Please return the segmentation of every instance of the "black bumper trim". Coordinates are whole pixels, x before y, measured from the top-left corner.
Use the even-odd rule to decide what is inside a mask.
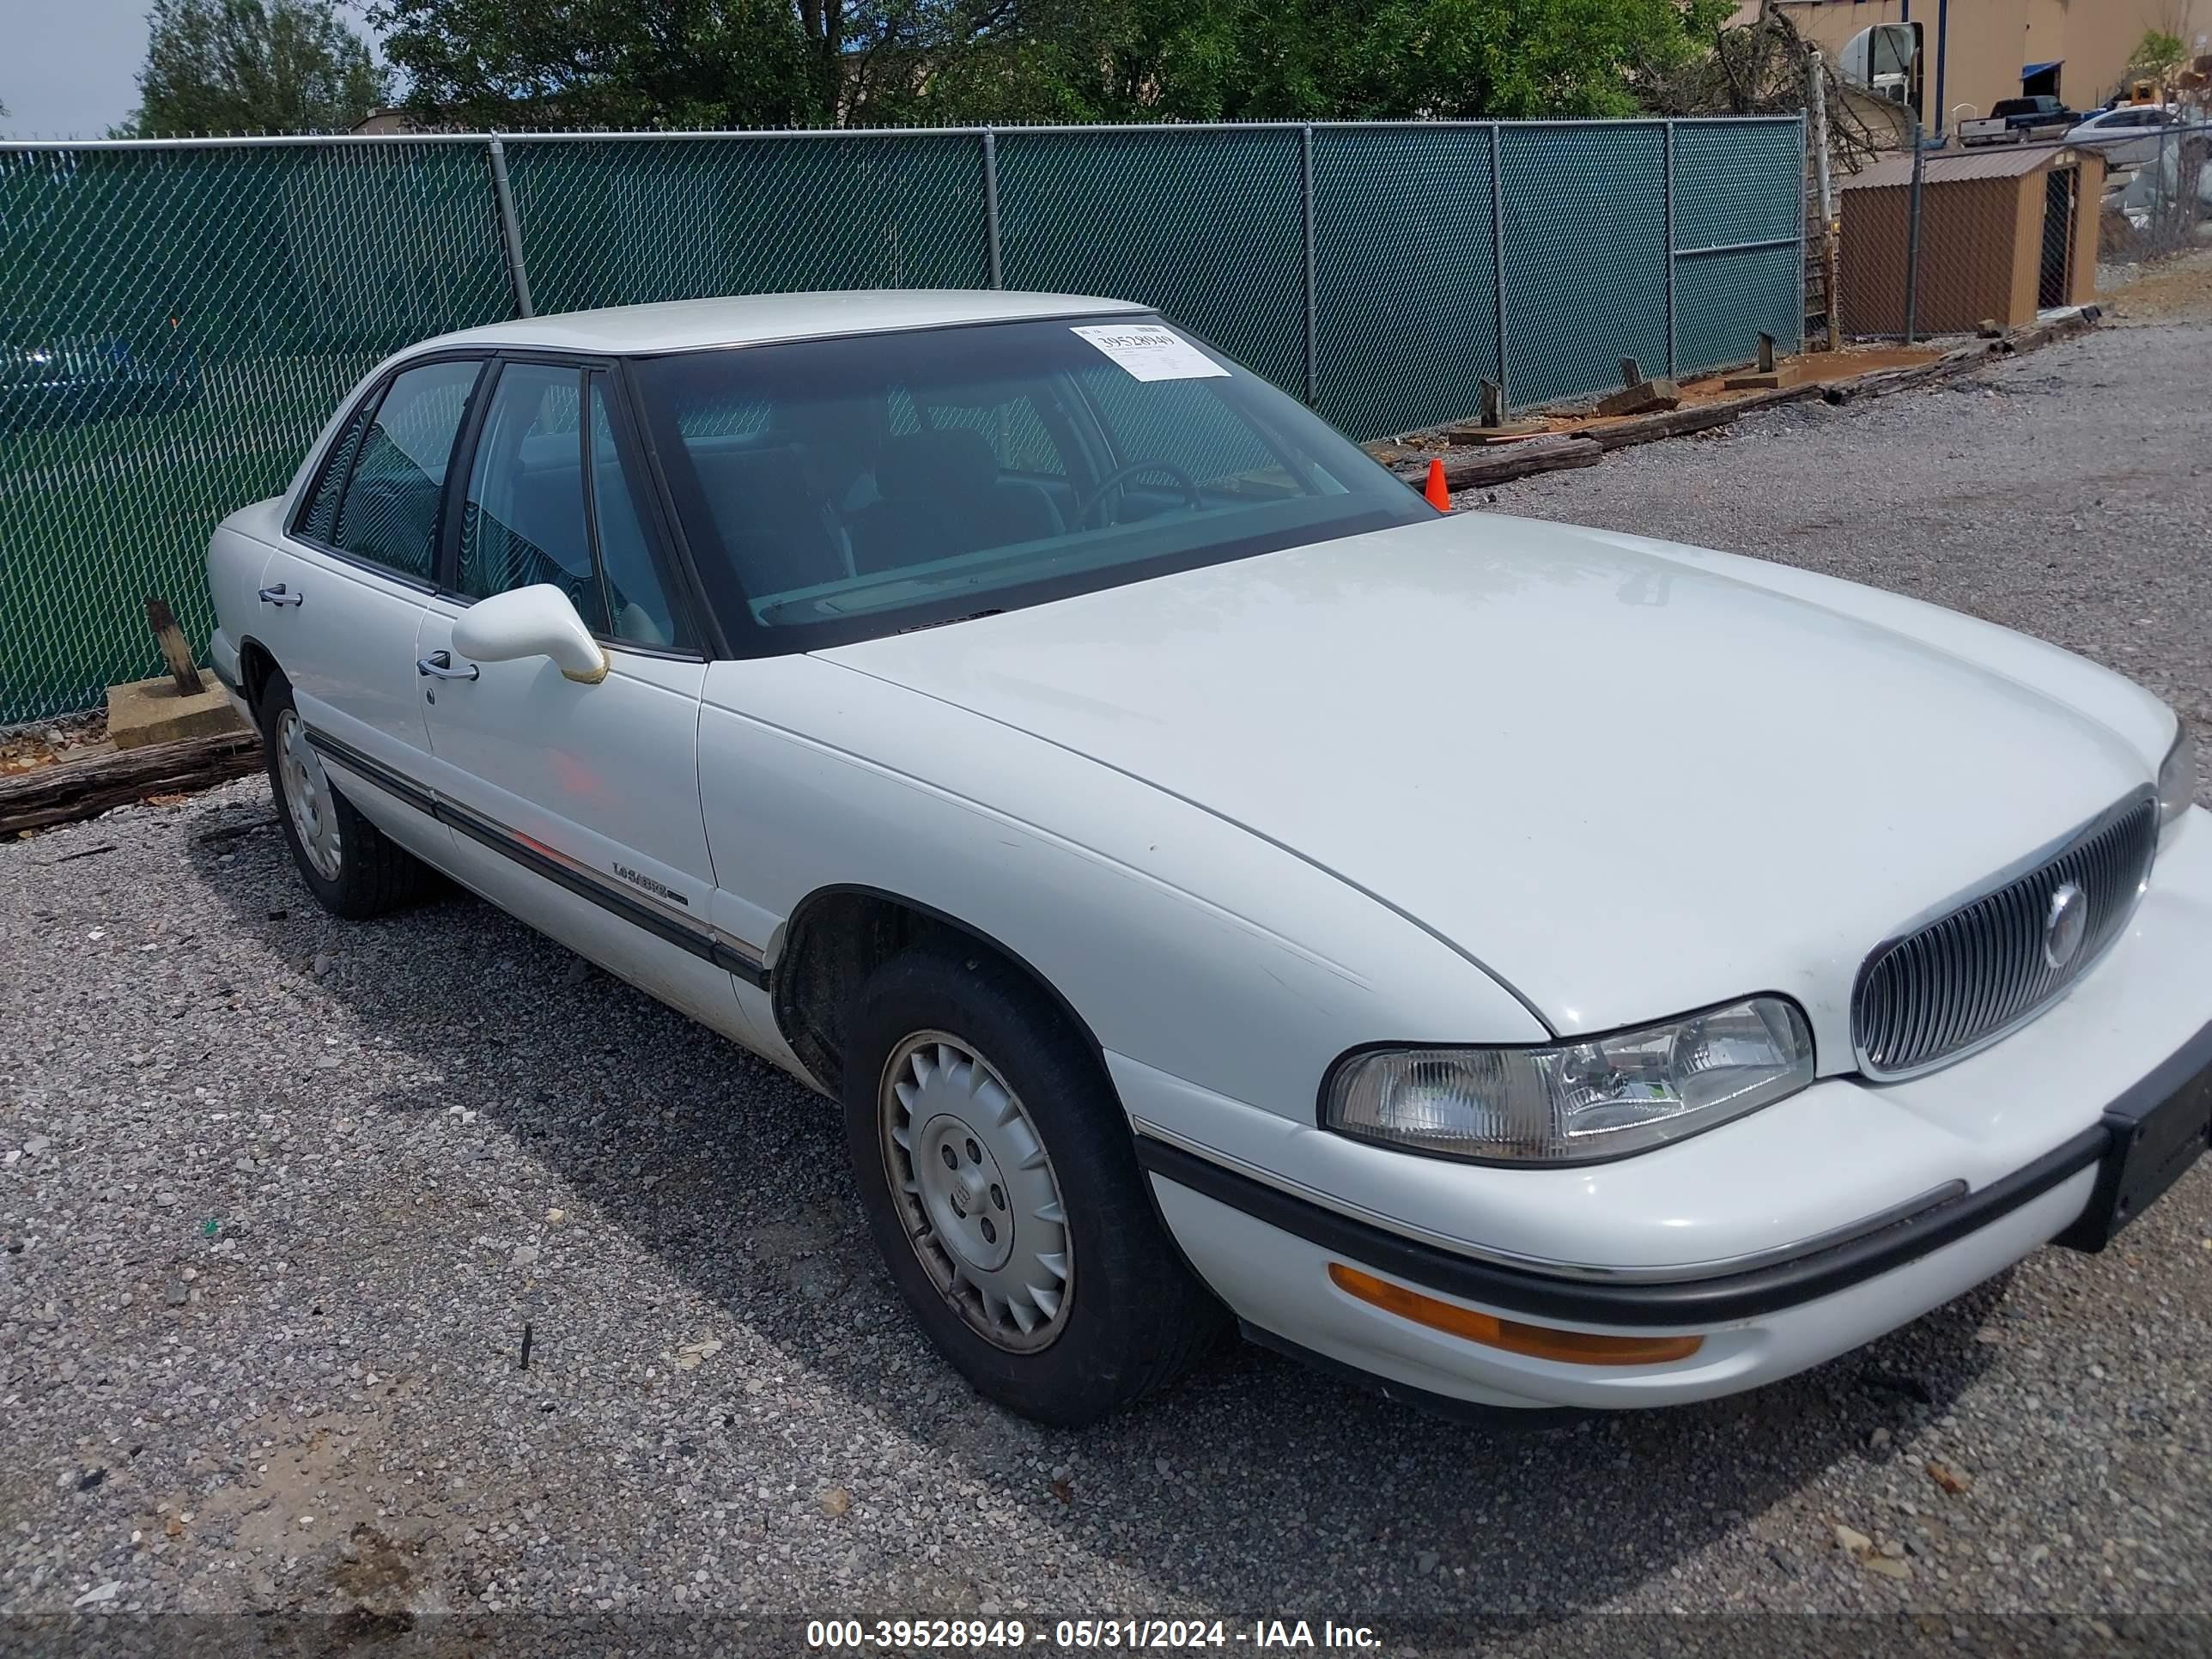
[[[1470,1258],[1327,1208],[1151,1136],[1137,1137],[1139,1162],[1151,1173],[1395,1278],[1515,1315],[1568,1324],[1677,1328],[1720,1324],[1757,1317],[1832,1295],[1919,1259],[1991,1224],[2097,1164],[2106,1150],[2111,1131],[2101,1122],[2008,1176],[1875,1231],[1803,1255],[1735,1274],[1680,1281],[1620,1282],[1569,1278]]]
[[[2141,1137],[2145,1119],[2192,1084],[2202,1088],[2201,1076],[2212,1067],[2212,1024],[2208,1024],[2191,1041],[2106,1108],[2102,1119],[2111,1134],[2113,1150],[2100,1170],[2098,1183],[2081,1218],[2053,1242],[2088,1255],[2101,1252],[2132,1217],[2124,1208],[2115,1214],[2115,1206],[2130,1171],[2129,1146]],[[2162,1179],[2154,1176],[2146,1198],[2139,1186],[2129,1195],[2142,1198],[2143,1208],[2165,1191],[2170,1175]]]

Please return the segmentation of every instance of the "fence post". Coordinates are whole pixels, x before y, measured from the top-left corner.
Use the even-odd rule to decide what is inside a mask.
[[[1808,46],[1807,52],[1808,99],[1812,125],[1808,141],[1812,149],[1817,174],[1823,278],[1823,296],[1828,350],[1840,349],[1838,282],[1839,267],[1835,204],[1826,100],[1824,55],[1819,47]]]
[[[1495,121],[1490,125],[1492,252],[1497,380],[1500,388],[1500,407],[1508,411],[1512,407],[1508,372],[1509,332],[1502,204],[1503,187],[1501,128]]]
[[[1805,210],[1805,168],[1809,159],[1810,130],[1807,117],[1801,112],[1798,120],[1801,143],[1801,166],[1796,185],[1796,200],[1799,223],[1797,244],[1796,283],[1799,298],[1796,319],[1796,349],[1801,352],[1806,349],[1805,318],[1803,302],[1804,274],[1808,248],[1808,230]]]
[[[1665,289],[1666,339],[1666,375],[1672,380],[1677,374],[1676,217],[1676,178],[1675,153],[1676,124],[1670,118],[1663,124],[1664,161],[1664,204],[1666,258]]]
[[[496,134],[489,139],[489,158],[495,200],[500,234],[517,316],[526,319],[536,315],[530,288],[518,219],[514,204],[502,139]]]
[[[1919,274],[1925,151],[1923,130],[1917,110],[1910,111],[1914,149],[1910,191],[1903,336],[1905,345],[1914,344],[1917,332],[1917,304]]]
[[[986,126],[982,132],[982,157],[989,286],[995,289],[1004,288],[995,134],[993,128]]]
[[[1304,311],[1304,340],[1305,380],[1305,400],[1310,407],[1318,405],[1316,220],[1314,161],[1314,127],[1310,122],[1301,127],[1301,185],[1303,208]]]
[[[2154,205],[2152,220],[2154,251],[2163,252],[2172,240],[2172,230],[2167,222],[2169,209],[2166,182],[2166,166],[2168,155],[2168,140],[2172,130],[2170,125],[2160,127],[2158,154],[2154,165]],[[2176,197],[2179,194],[2179,158],[2177,155],[2175,169]]]

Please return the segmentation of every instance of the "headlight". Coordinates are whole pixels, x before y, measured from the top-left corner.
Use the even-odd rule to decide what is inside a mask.
[[[2177,718],[2177,732],[2172,743],[2160,765],[2157,779],[2161,841],[2193,801],[2197,781],[2193,738],[2187,725]]]
[[[1401,1149],[1493,1163],[1565,1164],[1617,1158],[1692,1134],[1776,1102],[1808,1085],[1814,1077],[1814,1046],[1807,1019],[1796,1005],[1778,996],[1759,996],[1650,1027],[1539,1048],[1381,1049],[1349,1054],[1334,1066],[1323,1088],[1323,1122],[1344,1134]]]

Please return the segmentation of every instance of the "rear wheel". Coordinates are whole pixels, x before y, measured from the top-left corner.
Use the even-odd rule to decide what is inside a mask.
[[[896,957],[873,974],[857,1000],[842,1072],[849,1146],[870,1226],[896,1284],[931,1340],[981,1392],[1022,1414],[1057,1425],[1080,1426],[1127,1405],[1178,1376],[1218,1333],[1222,1311],[1177,1256],[1146,1196],[1125,1115],[1095,1055],[1026,978],[994,957],[925,948]]]
[[[429,890],[433,878],[428,868],[386,837],[339,793],[311,744],[285,678],[273,672],[263,692],[261,705],[267,769],[285,836],[301,877],[318,902],[331,914],[349,920],[367,919],[416,902]]]

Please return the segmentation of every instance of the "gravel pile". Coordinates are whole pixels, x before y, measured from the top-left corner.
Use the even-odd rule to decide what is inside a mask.
[[[131,1650],[201,1632],[221,1651],[305,1630],[333,1649],[407,1648],[684,1650],[700,1616],[1224,1617],[1324,1620],[1373,1626],[1390,1652],[1454,1650],[1486,1621],[1515,1652],[1926,1646],[1948,1650],[2203,1650],[2212,1473],[2212,1170],[2200,1169],[2104,1257],[2050,1253],[1869,1350],[1748,1398],[1531,1435],[1439,1425],[1245,1347],[1225,1347],[1168,1399],[1084,1435],[1048,1433],[980,1404],[915,1337],[879,1274],[856,1213],[835,1113],[758,1063],[483,906],[459,897],[369,926],[330,921],[294,878],[264,786],[247,781],[168,808],[139,807],[0,849],[0,1648]],[[1498,493],[1499,507],[1707,542],[1875,580],[2042,634],[2156,684],[2212,730],[2212,414],[2201,389],[2212,331],[2203,322],[2101,331],[1954,387],[1838,413],[1812,404]],[[717,1626],[726,1648],[803,1651],[801,1626]],[[1886,1621],[1699,1624],[1666,1615],[1803,1609]]]

